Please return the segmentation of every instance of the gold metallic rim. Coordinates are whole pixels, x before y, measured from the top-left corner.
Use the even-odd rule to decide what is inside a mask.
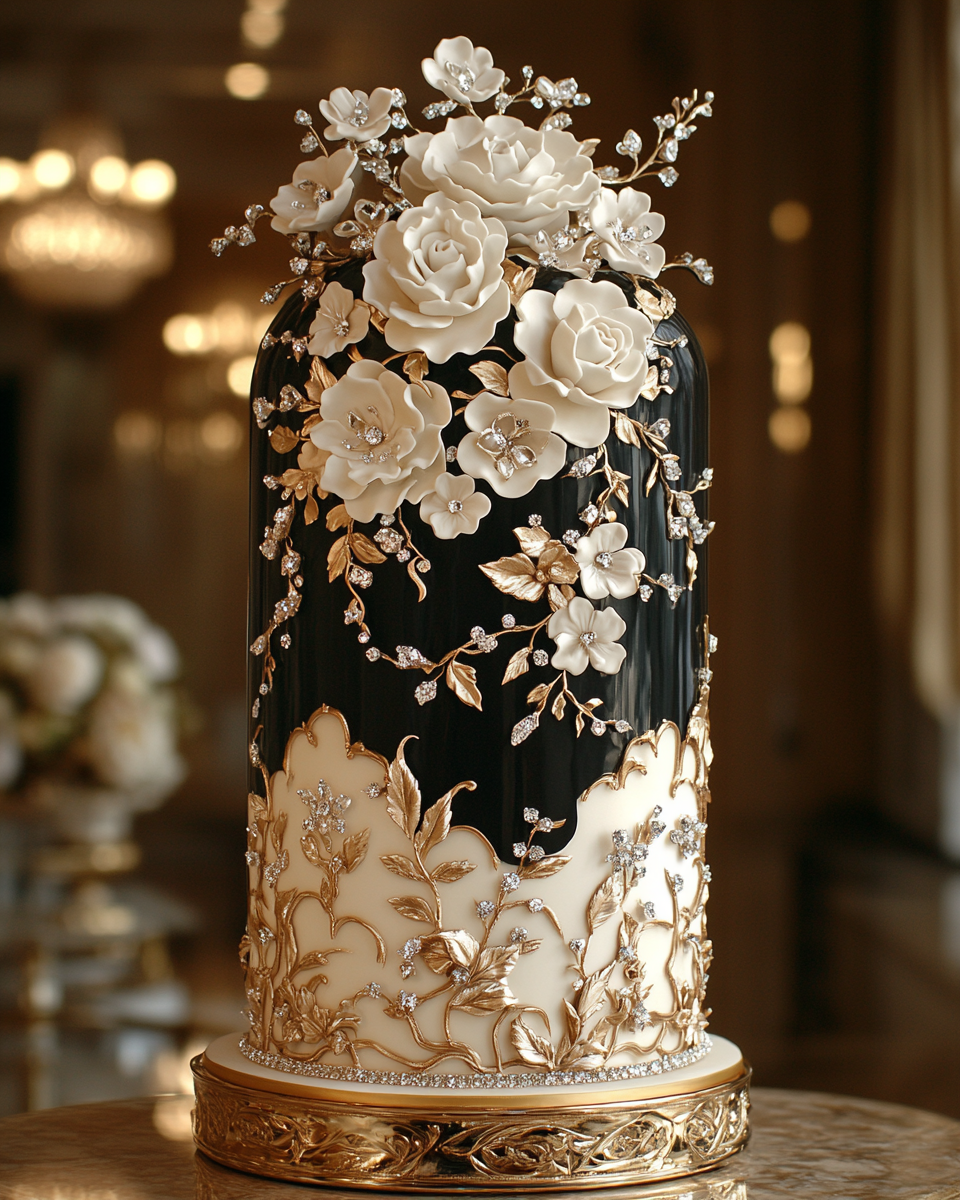
[[[567,1092],[572,1098],[566,1105],[563,1101],[564,1089],[558,1088],[536,1092],[529,1088],[521,1097],[509,1092],[484,1092],[480,1098],[477,1093],[450,1091],[442,1096],[425,1097],[422,1092],[397,1090],[389,1096],[389,1109],[417,1110],[424,1111],[435,1104],[447,1112],[504,1110],[523,1111],[548,1108],[559,1111],[571,1107],[579,1107],[585,1095],[585,1088],[576,1087]],[[382,1093],[337,1087],[324,1088],[323,1081],[300,1083],[293,1077],[278,1079],[235,1069],[204,1053],[203,1066],[212,1075],[233,1084],[271,1093],[312,1098],[339,1105],[358,1105],[366,1108],[385,1099]],[[679,1081],[671,1080],[669,1073],[649,1081],[635,1080],[629,1088],[608,1089],[599,1084],[588,1085],[590,1109],[661,1097],[703,1093],[705,1089],[733,1082],[742,1077],[745,1067],[742,1058],[733,1066],[705,1073],[697,1078],[695,1090],[677,1092]]]
[[[707,1170],[739,1150],[747,1142],[750,1070],[745,1064],[738,1078],[678,1096],[624,1096],[616,1103],[584,1103],[546,1108],[511,1110],[476,1104],[451,1114],[446,1104],[416,1108],[307,1097],[234,1083],[210,1071],[202,1055],[191,1063],[196,1082],[195,1137],[198,1148],[220,1164],[254,1174],[296,1182],[413,1192],[586,1189],[662,1181]]]

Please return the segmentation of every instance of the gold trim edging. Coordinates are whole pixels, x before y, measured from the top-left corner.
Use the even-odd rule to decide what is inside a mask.
[[[210,1072],[201,1055],[191,1063],[196,1083],[195,1136],[198,1149],[220,1164],[254,1174],[298,1182],[414,1192],[515,1190],[518,1186],[544,1191],[633,1185],[669,1179],[708,1170],[743,1147],[748,1137],[749,1067],[734,1080],[682,1095],[536,1109],[492,1109],[479,1104],[451,1115],[434,1107],[400,1108],[368,1103],[362,1105],[277,1093],[230,1082]]]

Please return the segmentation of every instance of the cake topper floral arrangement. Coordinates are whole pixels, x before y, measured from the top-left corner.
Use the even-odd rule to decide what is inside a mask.
[[[421,705],[435,698],[441,678],[461,701],[480,709],[482,700],[468,656],[496,651],[501,636],[530,635],[505,667],[504,684],[549,661],[559,674],[530,692],[531,712],[513,730],[514,745],[532,734],[551,696],[554,717],[574,710],[579,732],[629,731],[625,721],[603,720],[570,689],[569,676],[591,671],[615,675],[624,661],[624,622],[606,598],[649,600],[659,588],[675,606],[696,577],[697,549],[713,527],[697,515],[694,495],[712,482],[709,469],[684,490],[680,462],[668,447],[669,420],[642,422],[628,413],[638,400],[671,391],[672,349],[686,340],[658,338],[657,325],[672,315],[676,301],[658,280],[664,270],[683,266],[711,284],[710,264],[686,254],[668,263],[659,239],[665,227],[648,194],[631,185],[647,177],[673,187],[679,147],[711,113],[712,93],[674,100],[671,112],[654,119],[657,140],[644,158],[640,136],[630,128],[615,148],[627,169],[593,164],[598,142],[572,133],[573,113],[591,102],[572,77],[555,82],[525,66],[516,91],[487,49],[459,36],[443,40],[421,65],[425,79],[445,97],[422,110],[427,121],[447,118],[441,130],[416,129],[400,89],[335,90],[319,105],[322,135],[305,109],[296,113],[305,160],[271,202],[272,226],[292,243],[291,277],[268,289],[261,300],[274,304],[288,285],[297,285],[314,313],[307,335],[267,333],[262,349],[311,359],[306,383],[252,399],[257,424],[279,454],[298,452],[297,465],[263,482],[283,497],[260,548],[266,559],[278,559],[288,590],[250,650],[263,659],[261,695],[270,691],[276,666],[271,639],[299,608],[303,583],[292,533],[299,503],[307,525],[320,517],[319,501],[334,498],[324,520],[336,537],[327,556],[330,581],[342,577],[350,594],[343,620],[355,626],[368,659],[427,674],[415,691]],[[431,564],[415,543],[415,512],[441,542],[474,534],[498,497],[514,501],[561,472],[577,480],[597,477],[598,493],[580,512],[581,527],[552,536],[535,513],[515,531],[520,551],[477,566],[497,589],[524,602],[547,602],[547,614],[524,621],[505,615],[500,632],[471,629],[469,639],[434,663],[412,646],[387,654],[373,645],[362,593],[375,581],[372,568],[394,555],[424,598]],[[631,476],[613,468],[605,447],[610,436],[652,455],[644,490],[663,489],[669,539],[686,541],[686,580],[645,575],[646,555],[632,546],[613,506],[628,503]],[[253,243],[266,208],[251,204],[242,223],[211,242],[213,253]],[[543,115],[535,127],[512,115],[523,104]],[[542,630],[553,643],[551,653],[534,644]],[[464,382],[448,393],[436,375]],[[357,527],[374,522],[372,537]]]

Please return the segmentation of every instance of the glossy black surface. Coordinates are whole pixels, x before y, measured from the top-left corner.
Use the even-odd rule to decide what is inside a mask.
[[[413,690],[425,677],[420,671],[401,671],[384,662],[369,663],[355,627],[342,621],[350,596],[343,579],[328,583],[325,557],[334,537],[322,520],[305,527],[300,504],[291,537],[302,558],[303,597],[299,613],[272,637],[277,664],[273,692],[261,698],[259,719],[251,721],[250,734],[261,724],[260,748],[269,771],[278,770],[289,733],[323,703],[343,711],[354,739],[390,758],[405,735],[417,735],[405,752],[428,804],[460,780],[472,779],[478,786],[455,797],[454,820],[481,828],[507,860],[512,842],[525,834],[524,805],[569,824],[543,841],[553,853],[573,836],[578,795],[601,774],[614,768],[632,734],[576,735],[571,709],[561,723],[545,712],[539,729],[517,748],[510,745],[510,729],[530,710],[524,701],[532,685],[552,679],[556,669],[535,667],[514,682],[500,686],[506,662],[525,635],[502,637],[497,651],[467,659],[476,668],[484,711],[467,708],[441,683],[436,699],[421,708]],[[413,645],[432,660],[470,639],[472,626],[499,631],[503,614],[512,613],[524,625],[548,613],[547,600],[532,604],[501,594],[476,565],[520,550],[512,530],[537,512],[554,538],[581,526],[577,513],[601,490],[598,476],[581,481],[556,476],[517,501],[492,496],[493,507],[476,534],[442,542],[406,503],[402,513],[417,545],[431,561],[427,597],[421,604],[404,566],[392,558],[373,568],[374,584],[363,592],[373,645],[393,655],[398,644]],[[599,716],[625,718],[638,734],[670,719],[683,730],[696,693],[696,669],[702,665],[702,624],[706,610],[706,543],[698,548],[700,576],[674,609],[662,588],[645,604],[638,597],[598,602],[614,605],[626,623],[626,661],[618,675],[604,676],[590,669],[570,682],[579,699],[602,698]],[[672,426],[667,445],[679,455],[684,476],[672,486],[691,488],[708,462],[708,383],[703,355],[687,323],[677,314],[657,327],[661,340],[687,334],[687,346],[673,350],[672,393],[627,410],[644,422],[667,416]],[[251,434],[251,545],[249,611],[250,642],[266,627],[276,601],[286,594],[278,560],[266,561],[257,548],[281,501],[261,480],[296,465],[296,453],[277,454],[254,422]],[[668,572],[685,583],[685,543],[666,540],[664,498],[659,485],[645,498],[642,483],[651,465],[650,454],[610,438],[612,465],[632,476],[630,508],[617,514],[629,530],[628,544],[644,551],[650,576]],[[309,374],[309,355],[297,365],[288,345],[279,344],[259,354],[252,395],[276,399],[284,383],[301,386]],[[307,332],[316,306],[297,294],[286,303],[271,328],[274,334]],[[488,353],[431,367],[429,378],[447,388],[475,392],[478,385],[466,366]],[[374,331],[358,347],[365,357],[384,358],[392,352]],[[359,295],[363,285],[358,266],[351,265],[337,277]],[[570,277],[546,271],[534,285],[556,290]],[[460,416],[444,434],[445,445],[456,445],[466,430]],[[260,658],[250,657],[250,703],[260,684]],[[329,360],[333,373],[342,376],[350,362],[344,353]],[[269,422],[298,427],[301,416],[274,413]],[[497,340],[512,348],[510,316],[498,329]],[[698,513],[706,520],[708,492],[697,494]],[[605,271],[598,277],[614,279],[630,296],[628,281]],[[289,651],[278,644],[283,629],[293,637]],[[536,644],[552,651],[553,644],[542,631]],[[321,517],[338,500],[332,496],[321,504]],[[570,446],[571,462],[588,452]],[[359,527],[372,536],[379,525]]]

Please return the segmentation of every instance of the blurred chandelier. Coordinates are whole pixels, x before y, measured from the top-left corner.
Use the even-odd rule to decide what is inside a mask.
[[[72,309],[103,309],[125,302],[146,278],[166,271],[173,257],[170,227],[161,211],[176,189],[174,169],[160,160],[148,160],[132,166],[123,159],[118,136],[102,122],[91,118],[73,118],[59,123],[42,142],[43,147],[26,164],[0,157],[0,264],[21,296],[39,304]]]

